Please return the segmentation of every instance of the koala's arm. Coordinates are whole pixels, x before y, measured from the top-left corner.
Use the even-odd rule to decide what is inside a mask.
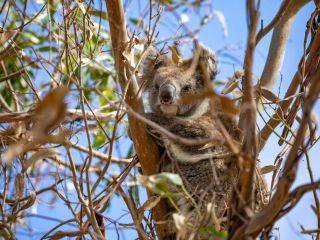
[[[175,134],[180,137],[193,139],[198,138],[209,138],[210,136],[208,127],[200,120],[192,120],[184,119],[173,117],[167,117],[162,115],[158,115],[153,113],[149,113],[145,115],[148,119],[164,128],[174,134]],[[152,127],[148,126],[148,129],[152,129]],[[212,124],[206,124],[209,126]]]
[[[158,141],[158,145],[164,147],[170,154],[174,158],[181,162],[190,163],[194,163],[204,159],[215,158],[220,158],[224,156],[228,152],[225,146],[221,144],[217,144],[217,146],[212,146],[208,148],[205,147],[205,144],[185,145],[178,141],[175,141],[169,138],[156,129],[151,128],[153,127],[149,127],[149,133]],[[167,130],[176,135],[180,137],[189,139],[194,140],[222,136],[216,128],[215,130],[214,120],[210,117],[203,116],[200,118],[194,120],[178,118],[174,117],[170,118],[170,117],[161,116],[154,114],[148,114],[147,117],[154,122],[165,128]]]
[[[145,116],[146,118],[159,125],[169,130],[170,126],[174,119],[166,116],[153,113],[146,113]],[[148,124],[148,128],[152,128],[149,126]]]
[[[220,143],[214,144],[210,144],[210,146],[206,146],[206,144],[185,145],[178,142],[175,142],[170,139],[166,141],[167,145],[167,148],[171,154],[173,156],[181,162],[188,163],[195,163],[202,160],[207,159],[215,159],[224,158],[230,155],[230,153],[227,147]],[[202,116],[201,118],[194,120],[188,120],[180,119],[172,124],[170,131],[178,136],[192,140],[215,138],[223,137],[220,133],[215,127],[214,120],[209,117]]]
[[[146,113],[145,116],[148,120],[150,120],[154,123],[159,125],[159,126],[164,128],[169,131],[170,131],[171,127],[171,123],[173,122],[172,118],[157,114],[153,113]],[[163,138],[159,129],[155,128],[148,124],[147,125],[147,130],[150,135],[156,140],[158,145],[162,147],[164,146],[163,142]]]
[[[196,139],[209,138],[210,136],[210,131],[208,131],[207,127],[203,125],[198,121],[177,119],[174,123],[172,123],[169,130],[178,136],[185,138],[196,140]]]

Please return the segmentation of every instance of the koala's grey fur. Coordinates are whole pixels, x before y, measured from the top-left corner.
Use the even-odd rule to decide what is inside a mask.
[[[207,90],[211,80],[217,75],[217,58],[212,52],[202,46],[197,54],[194,54],[193,58],[184,61],[179,64],[175,64],[166,56],[160,54],[152,47],[142,64],[141,79],[144,86],[144,91],[147,95],[150,112],[146,113],[147,118],[180,137],[194,140],[215,138],[223,140],[223,136],[217,126],[216,122],[220,120],[233,139],[240,140],[240,133],[232,117],[228,116],[221,108],[219,97],[212,102],[210,98],[198,97]],[[163,172],[171,172],[180,174],[188,191],[197,203],[197,209],[190,203],[189,199],[182,197],[177,199],[177,204],[183,213],[187,215],[191,212],[192,218],[197,218],[196,212],[203,211],[210,201],[215,209],[214,213],[218,219],[223,219],[229,212],[228,208],[231,197],[232,191],[238,180],[238,173],[235,158],[231,156],[230,151],[223,142],[217,141],[206,148],[203,144],[189,146],[182,144],[178,141],[173,141],[160,131],[150,128],[150,132],[157,140],[164,153],[159,170]],[[187,97],[195,99],[192,101],[184,101]]]

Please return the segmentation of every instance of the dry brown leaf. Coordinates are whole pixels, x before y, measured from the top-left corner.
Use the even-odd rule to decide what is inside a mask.
[[[243,93],[239,90],[235,90],[237,91],[233,91],[232,94],[234,98],[239,99],[243,97]]]
[[[102,236],[105,237],[106,229],[105,223],[103,215],[99,214],[101,213],[95,212],[95,217],[96,219],[101,232]]]
[[[177,65],[179,65],[182,61],[182,59],[181,54],[177,48],[177,46],[175,45],[171,46],[169,46],[170,51],[171,49],[172,57],[172,61]]]
[[[215,91],[209,90],[202,93],[198,94],[188,94],[185,96],[180,100],[181,104],[187,104],[198,100],[202,100],[206,98],[219,96],[214,92]]]
[[[65,138],[68,134],[68,130],[62,130],[57,134],[53,135],[49,135],[48,132],[52,127],[58,125],[63,118],[66,112],[67,104],[63,101],[68,92],[68,88],[56,88],[51,92],[46,95],[43,100],[39,102],[36,106],[31,119],[34,123],[31,130],[25,132],[24,137],[19,140],[20,141],[9,146],[5,152],[1,156],[1,161],[7,164],[11,164],[15,157],[27,151],[33,150],[39,148],[42,144],[51,143],[63,143]]]
[[[240,69],[242,70],[239,70],[234,73],[234,77],[237,79],[242,78],[243,77],[245,73],[244,69]]]
[[[13,35],[18,31],[14,30],[7,30],[9,31],[5,31],[1,33],[0,34],[0,45],[4,45],[7,41],[13,37]]]
[[[33,191],[31,191],[29,195],[29,197],[27,201],[20,207],[19,212],[28,208],[34,205],[34,204],[36,200],[36,193]]]
[[[24,148],[24,145],[20,143],[14,143],[7,148],[5,152],[1,154],[1,162],[7,164],[11,164],[14,158],[22,153]]]
[[[38,160],[41,159],[48,157],[52,157],[58,154],[58,151],[54,148],[50,148],[46,149],[40,149],[37,151],[25,162],[23,167],[24,171],[25,171]]]
[[[279,102],[279,98],[271,91],[269,89],[262,87],[257,91],[259,91],[258,94],[259,92],[262,96],[263,97],[267,100],[273,103],[275,103]]]
[[[134,36],[131,40],[131,41],[127,43],[125,49],[122,54],[126,62],[126,65],[131,69],[129,70],[134,71],[135,67],[136,67],[135,64],[134,57],[134,53],[133,49],[136,44],[140,44],[141,40],[138,37]]]
[[[237,87],[239,83],[235,81],[238,79],[244,76],[244,71],[243,69],[241,70],[236,71],[232,77],[230,77],[228,81],[225,85],[221,92],[223,94],[227,94],[231,92]]]
[[[135,224],[135,225],[137,224],[141,224],[144,214],[145,209],[146,210],[150,210],[156,206],[160,201],[162,199],[159,197],[153,196],[149,198],[141,207],[137,209],[138,215],[138,220]]]
[[[22,198],[25,187],[25,178],[24,174],[20,173],[18,175],[17,173],[15,180],[14,185],[15,183],[16,196],[15,194],[16,199]]]
[[[234,90],[239,86],[239,82],[233,82],[228,88],[224,88],[221,92],[222,94],[226,94],[230,93]]]
[[[48,239],[54,240],[63,239],[61,238],[66,238],[71,239],[69,238],[78,239],[75,237],[79,237],[83,235],[85,233],[83,233],[79,231],[58,231],[48,237]]]
[[[275,171],[277,168],[277,166],[273,165],[267,165],[265,166],[260,168],[260,172],[261,174],[265,174]]]
[[[310,119],[308,123],[308,127],[305,134],[305,138],[310,137],[311,144],[312,143],[313,143],[317,140],[319,135],[317,130],[318,122],[318,117],[315,111],[312,111],[310,117]]]
[[[40,132],[47,132],[54,126],[62,120],[66,112],[67,104],[63,101],[68,93],[68,88],[63,87],[59,87],[48,93],[36,106],[34,116],[35,123],[32,129],[36,129]]]

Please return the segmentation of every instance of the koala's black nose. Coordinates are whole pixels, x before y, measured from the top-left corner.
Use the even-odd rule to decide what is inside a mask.
[[[174,98],[176,90],[176,88],[171,84],[165,84],[160,87],[160,99],[161,103],[167,103],[165,104],[171,103]]]

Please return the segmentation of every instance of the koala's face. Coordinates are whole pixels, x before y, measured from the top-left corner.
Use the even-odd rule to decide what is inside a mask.
[[[148,92],[149,96],[149,103],[151,108],[153,112],[162,114],[167,115],[182,116],[186,115],[196,107],[197,107],[200,101],[188,101],[188,105],[180,100],[189,95],[200,93],[204,88],[204,83],[202,78],[197,79],[195,75],[188,72],[187,69],[170,65],[169,66],[159,67],[155,72],[153,78],[149,84],[149,88]]]
[[[192,58],[188,60],[183,61],[179,66],[173,63],[170,59],[165,56],[159,56],[155,49],[153,49],[146,58],[143,63],[142,78],[146,83],[145,90],[148,94],[149,100],[149,105],[152,111],[155,113],[173,116],[190,116],[203,100],[185,101],[180,101],[188,96],[192,99],[192,95],[201,93],[205,88],[205,78],[199,60],[193,68],[193,72],[190,65],[194,64]],[[217,71],[217,61],[215,55],[207,49],[203,48],[199,58],[205,67],[210,80],[214,77]]]

